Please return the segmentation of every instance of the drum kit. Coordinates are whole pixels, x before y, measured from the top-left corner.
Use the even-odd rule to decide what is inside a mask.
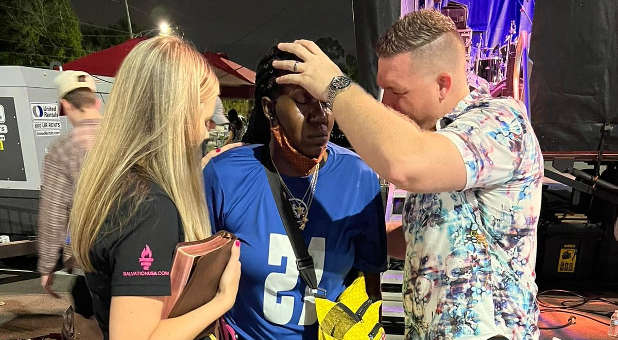
[[[515,22],[511,21],[509,33],[506,37],[503,45],[492,47],[483,47],[483,38],[482,34],[476,46],[476,52],[469,68],[468,77],[469,86],[474,89],[484,86],[489,86],[492,95],[497,96],[509,95],[518,98],[523,89],[518,89],[521,91],[513,91],[513,86],[520,87],[523,82],[519,81],[521,62],[521,51],[526,40],[526,35],[516,37],[516,29]],[[518,79],[512,79],[516,75]]]

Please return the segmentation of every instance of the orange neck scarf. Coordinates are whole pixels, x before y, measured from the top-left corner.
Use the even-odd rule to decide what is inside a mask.
[[[326,147],[323,147],[320,155],[316,158],[310,158],[297,151],[290,143],[288,139],[281,130],[279,125],[275,127],[271,127],[271,132],[275,146],[281,152],[283,157],[290,162],[292,168],[300,172],[305,176],[310,175],[314,167],[321,162],[324,157],[326,151]]]

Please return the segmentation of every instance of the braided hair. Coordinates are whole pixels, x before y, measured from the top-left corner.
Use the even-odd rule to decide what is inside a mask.
[[[289,71],[284,71],[273,68],[272,63],[275,60],[290,60],[303,61],[293,54],[279,50],[277,47],[273,47],[270,52],[262,58],[257,67],[254,101],[254,105],[249,120],[247,130],[242,139],[242,142],[252,144],[261,144],[268,145],[270,142],[270,123],[264,113],[262,105],[262,97],[268,97],[273,99],[279,95],[282,88],[282,86],[276,83],[275,79],[280,76],[290,73]]]

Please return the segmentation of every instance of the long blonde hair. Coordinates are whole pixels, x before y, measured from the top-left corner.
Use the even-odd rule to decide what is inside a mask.
[[[77,186],[70,221],[71,239],[75,257],[85,271],[94,271],[89,253],[105,220],[121,201],[132,198],[133,213],[144,199],[144,186],[138,183],[149,180],[157,184],[166,192],[177,207],[182,223],[186,242],[201,239],[210,235],[210,225],[205,204],[202,175],[199,164],[200,131],[198,117],[202,105],[213,108],[215,98],[218,94],[218,80],[204,58],[191,45],[176,37],[160,36],[139,43],[125,58],[117,74],[95,145],[86,157]],[[129,192],[126,188],[138,188],[137,192]]]

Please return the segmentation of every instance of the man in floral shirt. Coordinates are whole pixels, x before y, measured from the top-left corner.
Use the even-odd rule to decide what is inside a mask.
[[[438,122],[436,130],[454,143],[461,154],[466,168],[467,180],[464,190],[450,192],[422,194],[410,194],[404,208],[404,227],[407,246],[405,259],[404,300],[407,313],[406,323],[409,339],[487,339],[491,334],[504,336],[510,339],[538,339],[536,295],[537,287],[534,281],[534,270],[536,258],[536,228],[540,209],[543,166],[542,155],[523,106],[511,98],[493,99],[486,88],[480,88],[458,103],[455,109]]]
[[[274,67],[292,72],[276,79],[281,84],[295,84],[303,87],[328,107],[355,150],[376,172],[399,187],[412,193],[406,201],[404,213],[404,226],[389,232],[389,254],[405,258],[404,297],[407,339],[456,339],[460,340],[515,339],[538,339],[538,311],[534,273],[536,253],[536,229],[540,210],[543,163],[541,151],[523,106],[511,98],[492,98],[485,87],[471,93],[467,84],[465,48],[451,19],[432,9],[410,13],[398,21],[378,41],[378,84],[384,89],[383,104],[379,103],[344,76],[338,68],[313,42],[304,40],[279,44],[280,49],[296,54],[302,61],[274,61]]]

